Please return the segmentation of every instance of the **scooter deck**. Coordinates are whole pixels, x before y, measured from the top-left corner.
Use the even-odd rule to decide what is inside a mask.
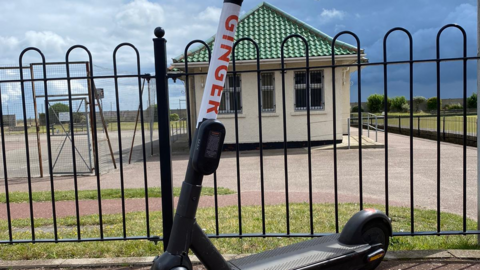
[[[238,259],[230,261],[232,269],[239,270],[257,270],[261,269],[268,270],[312,269],[316,269],[323,262],[328,262],[340,257],[348,257],[353,254],[367,252],[370,248],[369,244],[355,245],[345,245],[338,242],[339,234],[313,239],[276,249],[267,251]]]

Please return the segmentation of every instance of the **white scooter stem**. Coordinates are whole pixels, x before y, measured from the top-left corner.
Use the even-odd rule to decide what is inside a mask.
[[[215,37],[213,51],[207,75],[204,92],[200,108],[196,126],[198,127],[200,122],[206,119],[216,119],[218,114],[222,94],[232,51],[236,29],[238,24],[240,10],[243,0],[224,0],[224,2],[220,18],[218,29]]]

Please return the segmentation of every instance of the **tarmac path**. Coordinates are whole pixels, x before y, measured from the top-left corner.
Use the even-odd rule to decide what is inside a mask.
[[[217,172],[217,185],[237,191],[239,186],[242,194],[242,206],[259,203],[261,184],[259,151],[240,152],[238,172],[235,152],[225,152]],[[424,209],[437,209],[437,156],[436,141],[414,138],[413,205]],[[409,136],[389,134],[388,204],[392,205],[411,206],[409,142]],[[441,211],[461,214],[463,210],[463,195],[462,146],[448,143],[441,143],[441,178],[440,201]],[[385,204],[385,149],[363,149],[362,175],[363,203]],[[312,188],[314,202],[334,202],[333,150],[312,149]],[[346,150],[338,150],[338,194],[342,202],[360,202],[359,153],[356,149]],[[286,189],[285,171],[283,150],[265,150],[264,155],[264,186],[268,204],[284,203],[284,193]],[[309,176],[308,157],[306,149],[288,149],[288,191],[292,202],[306,201],[309,190]],[[477,211],[477,185],[476,181],[477,167],[477,148],[467,147],[467,156],[466,209],[468,217],[476,219]],[[79,190],[95,190],[100,183],[101,188],[120,188],[120,178],[119,169],[100,176],[99,183],[96,176],[78,177]],[[143,188],[145,184],[143,170],[143,162],[137,162],[130,165],[125,164],[123,173],[125,188]],[[184,154],[173,156],[172,166],[173,170],[173,185],[179,187],[183,179],[188,157]],[[158,156],[153,156],[146,163],[148,180],[147,186],[160,186],[160,169]],[[73,176],[54,177],[55,190],[73,190]],[[32,179],[32,191],[50,191],[50,177]],[[28,191],[28,181],[24,179],[9,179],[9,191]],[[51,216],[51,203],[34,203],[35,216]],[[73,202],[56,202],[58,216],[75,214],[71,207]],[[96,201],[81,202],[81,215],[95,213],[98,209]],[[127,209],[132,212],[144,208],[144,199],[132,199],[127,201]],[[12,204],[14,215],[20,217],[29,212],[25,208],[28,204]],[[221,205],[236,205],[236,195],[219,197]],[[105,209],[119,209],[120,200],[102,200]],[[213,198],[202,197],[201,207],[211,206]],[[204,182],[204,186],[214,187],[213,176],[207,176]],[[158,200],[152,199],[151,210],[159,210],[161,206]],[[5,215],[6,205],[0,203],[0,219]],[[4,192],[4,182],[0,180],[0,192]],[[378,133],[379,142],[383,140],[383,133]],[[237,181],[238,174],[241,180]],[[374,138],[371,132],[370,138]]]

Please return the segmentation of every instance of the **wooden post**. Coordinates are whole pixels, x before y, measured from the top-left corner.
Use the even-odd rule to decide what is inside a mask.
[[[133,150],[135,138],[137,127],[138,122],[140,114],[140,110],[144,109],[139,106],[141,105],[139,105],[136,116],[136,119],[135,123],[133,136],[131,146],[129,155],[129,159],[128,163],[131,164],[131,161]],[[141,95],[143,98],[143,92],[145,84],[146,79],[144,79],[143,84],[141,90]],[[142,125],[144,124],[143,122]]]
[[[42,155],[40,138],[39,129],[40,129],[39,120],[37,114],[37,106],[36,99],[35,84],[33,80],[34,79],[33,68],[33,64],[30,64],[30,73],[32,81],[31,80],[32,88],[32,94],[34,107],[35,123],[36,136],[37,140],[38,153],[39,165],[40,177],[43,178],[43,166]],[[44,74],[44,78],[46,78],[46,74]],[[20,70],[21,73],[24,70]],[[47,131],[48,133],[48,128]]]
[[[110,141],[107,127],[104,119],[102,107],[99,100],[98,95],[97,96],[95,85],[91,85],[90,80],[88,80],[88,87],[89,97],[90,97],[92,92],[90,91],[94,91],[96,101],[98,106],[103,128],[106,135],[107,142],[108,144],[111,157],[114,168],[117,169],[117,168],[113,152]],[[96,113],[95,106],[95,100],[91,101],[90,100],[91,106],[91,110],[90,110],[92,122],[93,120],[93,113]],[[87,72],[87,76],[91,75],[90,74],[88,63],[86,65]],[[92,132],[98,132],[95,130],[93,130],[93,123],[92,126]],[[92,134],[92,138],[94,138],[93,133]],[[92,144],[95,145],[95,143]],[[95,153],[95,148],[94,151]],[[95,155],[94,156],[96,159]]]

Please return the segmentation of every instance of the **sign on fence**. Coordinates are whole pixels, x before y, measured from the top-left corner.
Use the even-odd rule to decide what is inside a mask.
[[[59,115],[59,121],[62,122],[69,122],[70,120],[70,116],[69,112],[60,112]]]
[[[102,88],[98,88],[94,89],[96,90],[96,95],[98,99],[103,99],[104,97],[104,89]]]

